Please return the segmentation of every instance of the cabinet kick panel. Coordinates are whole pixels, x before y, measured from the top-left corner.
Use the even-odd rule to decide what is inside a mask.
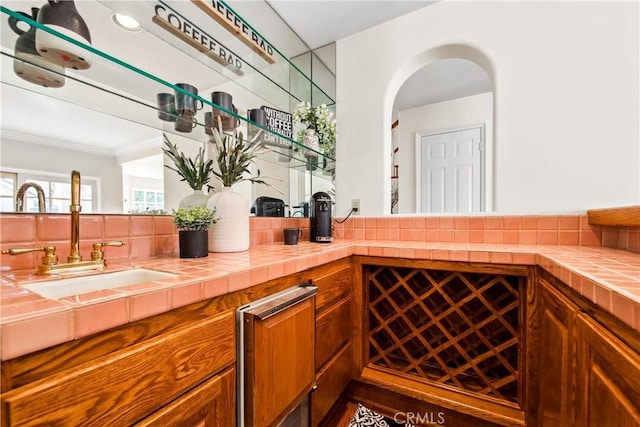
[[[521,296],[524,292],[524,278],[520,276],[383,266],[364,266],[365,282],[368,301],[368,363],[370,367],[380,367],[402,373],[420,381],[440,384],[509,402],[519,403],[519,352],[521,313]]]

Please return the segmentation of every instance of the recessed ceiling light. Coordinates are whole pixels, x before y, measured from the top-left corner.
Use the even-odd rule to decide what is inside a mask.
[[[114,13],[112,16],[112,21],[122,28],[131,31],[138,31],[142,28],[138,21],[133,18],[129,16],[117,13]]]

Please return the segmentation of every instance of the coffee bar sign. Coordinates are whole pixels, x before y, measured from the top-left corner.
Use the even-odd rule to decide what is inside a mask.
[[[194,4],[250,48],[264,59],[271,64],[275,63],[274,52],[274,48],[258,33],[252,28],[238,15],[222,1],[216,0],[191,0]]]
[[[288,138],[292,138],[293,123],[292,118],[292,114],[266,106],[261,106],[261,109],[265,111],[267,119],[267,128],[271,131],[284,136]],[[281,147],[290,148],[292,143],[271,133],[264,135],[263,140],[264,143]]]
[[[228,49],[212,37],[207,34],[194,24],[175,11],[164,4],[157,4],[155,7],[155,14],[152,19],[153,22],[181,40],[220,64],[228,68],[236,74],[240,75],[244,74],[242,67],[243,63],[241,59]]]

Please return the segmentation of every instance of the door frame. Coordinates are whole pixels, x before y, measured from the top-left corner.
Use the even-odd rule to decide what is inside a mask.
[[[422,146],[421,141],[423,137],[431,136],[462,131],[476,129],[480,129],[480,212],[485,212],[486,204],[486,179],[485,175],[486,167],[486,123],[483,123],[447,128],[428,130],[420,130],[415,132],[415,193],[416,213],[424,213],[421,211],[422,201]]]

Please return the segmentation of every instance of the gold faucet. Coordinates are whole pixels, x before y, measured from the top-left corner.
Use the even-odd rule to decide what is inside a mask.
[[[124,245],[123,241],[105,242],[94,243],[91,253],[91,260],[83,261],[79,249],[79,229],[81,205],[80,204],[80,189],[81,181],[79,172],[74,170],[71,174],[71,202],[70,206],[71,218],[71,252],[67,259],[67,263],[58,263],[58,258],[55,252],[56,248],[52,245],[46,245],[41,247],[31,248],[13,248],[2,251],[3,254],[16,255],[39,251],[44,251],[45,254],[42,259],[42,263],[38,268],[37,275],[45,275],[56,274],[62,272],[75,272],[93,270],[103,270],[106,266],[106,261],[104,258],[103,247],[108,246],[120,247]]]
[[[18,190],[16,194],[16,199],[15,208],[16,212],[23,212],[24,210],[26,191],[30,188],[34,188],[36,191],[38,199],[38,212],[45,212],[45,195],[43,190],[41,186],[36,183],[32,182],[27,182],[22,185]]]
[[[71,218],[71,252],[67,259],[68,263],[77,263],[83,261],[79,251],[79,224],[80,220],[79,215],[81,210],[80,199],[80,190],[81,184],[79,171],[73,170],[71,173],[71,202],[70,206]]]

